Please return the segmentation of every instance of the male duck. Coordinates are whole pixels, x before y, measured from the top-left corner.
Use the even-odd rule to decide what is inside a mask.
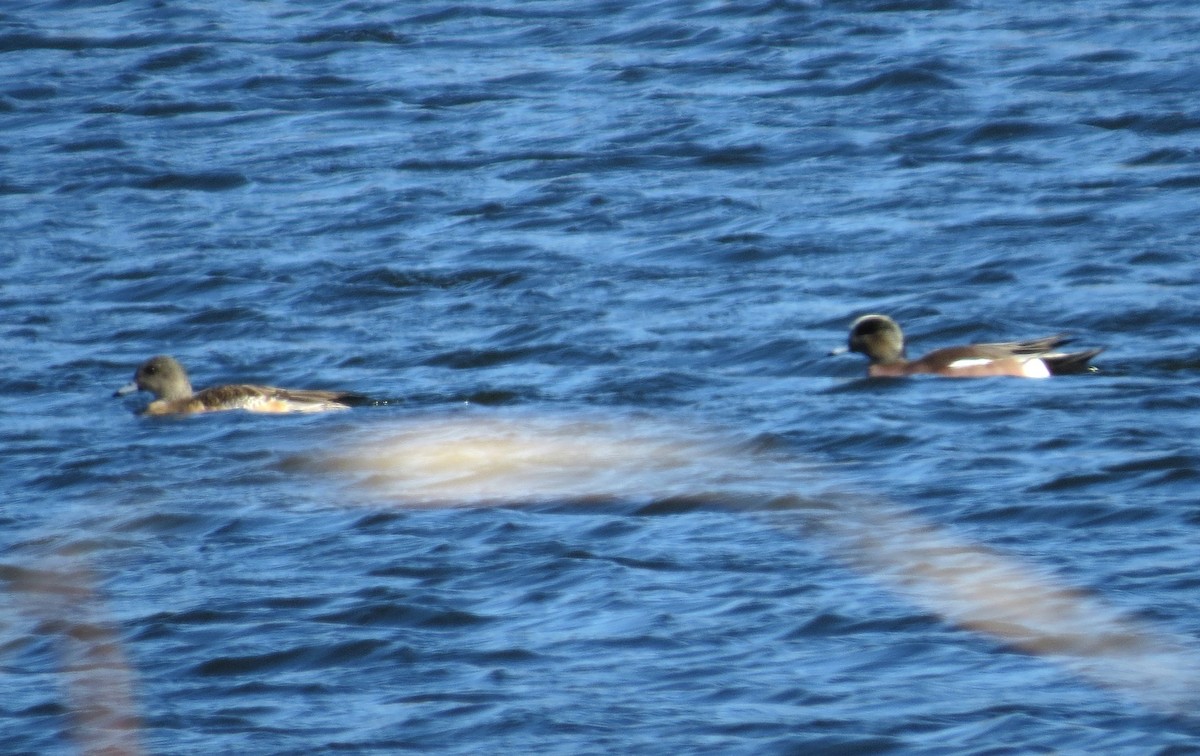
[[[1062,334],[1026,341],[964,345],[938,349],[914,360],[907,359],[903,334],[897,323],[887,315],[869,314],[858,318],[851,325],[848,346],[834,352],[839,353],[850,351],[862,353],[870,359],[868,374],[873,377],[901,377],[924,374],[952,377],[1010,376],[1043,378],[1055,375],[1095,371],[1088,362],[1104,349],[1097,349],[1075,352],[1059,352],[1055,349],[1071,340]]]

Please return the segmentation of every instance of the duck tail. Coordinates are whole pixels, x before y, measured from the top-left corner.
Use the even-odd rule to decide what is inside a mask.
[[[1089,364],[1094,357],[1102,352],[1103,348],[1077,352],[1048,354],[1040,356],[1052,375],[1058,375],[1075,374],[1089,372],[1098,372],[1097,368]]]

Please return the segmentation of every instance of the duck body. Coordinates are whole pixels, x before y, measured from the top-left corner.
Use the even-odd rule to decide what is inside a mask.
[[[156,398],[142,411],[143,415],[187,415],[218,411],[239,410],[261,413],[316,412],[349,409],[351,405],[365,400],[364,396],[351,392],[319,390],[288,389],[250,384],[237,384],[212,387],[194,392],[184,368],[179,362],[166,355],[159,355],[144,362],[135,373],[133,381],[115,392],[115,397],[138,391],[150,391]]]
[[[1057,349],[1071,340],[1062,334],[1032,340],[953,346],[935,350],[915,360],[907,360],[904,336],[898,324],[887,315],[871,314],[862,316],[853,322],[846,351],[862,352],[870,361],[867,374],[872,377],[904,377],[918,375],[934,375],[948,377],[976,377],[1005,376],[1035,378],[1094,371],[1089,361],[1103,350],[1095,349],[1076,352],[1062,352]]]

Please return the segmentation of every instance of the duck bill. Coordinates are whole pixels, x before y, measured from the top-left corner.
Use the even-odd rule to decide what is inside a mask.
[[[113,397],[120,397],[135,392],[139,390],[138,384],[134,381],[125,385],[118,389],[113,393]]]
[[[841,346],[831,350],[828,354],[828,356],[838,356],[846,354],[850,351],[848,346]]]

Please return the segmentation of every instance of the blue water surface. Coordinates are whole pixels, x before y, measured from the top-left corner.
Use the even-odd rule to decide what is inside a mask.
[[[1200,753],[1191,671],[1200,653],[1198,246],[1200,239],[1200,10],[1192,1],[1067,3],[870,0],[835,2],[201,2],[41,2],[0,8],[0,329],[8,366],[0,377],[0,578],[0,752],[15,753],[1151,753]],[[1080,346],[1105,346],[1095,374],[1031,381],[866,380],[859,356],[831,357],[853,317],[888,312],[906,327],[913,349],[1071,332]],[[200,386],[238,381],[363,391],[375,401],[346,413],[278,416],[229,413],[163,421],[134,414],[147,398],[110,399],[142,360],[172,353]],[[504,450],[534,460],[519,484],[482,477],[485,497],[429,504],[398,492],[394,468],[344,465],[406,428],[452,446],[471,428],[511,427]],[[1061,597],[1064,614],[1119,616],[1048,638],[1025,629],[1021,598]],[[1043,581],[1037,590],[999,578],[959,595],[962,554],[999,560]],[[569,461],[570,451],[601,468],[567,491],[539,475]],[[678,475],[633,437],[647,429],[697,469]],[[971,619],[988,598],[1013,599],[1003,622]],[[1151,646],[1164,674],[1123,654]],[[463,454],[463,475],[489,461]],[[957,545],[925,550],[926,534]]]

